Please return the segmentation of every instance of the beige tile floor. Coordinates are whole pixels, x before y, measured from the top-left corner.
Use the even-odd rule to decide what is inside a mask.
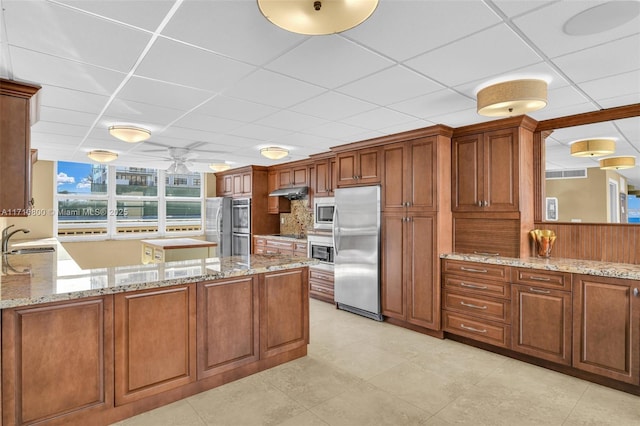
[[[438,339],[334,309],[332,305],[311,299],[311,342],[308,348],[308,356],[118,423],[122,426],[280,425],[285,426],[342,425],[475,425],[640,425],[640,397],[624,393],[448,340]]]

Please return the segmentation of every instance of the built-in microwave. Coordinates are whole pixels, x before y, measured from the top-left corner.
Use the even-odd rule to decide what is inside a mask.
[[[335,199],[332,197],[315,197],[314,200],[314,229],[327,230],[331,230],[333,226],[333,218],[335,207]]]
[[[334,249],[331,235],[324,236],[316,235],[307,235],[308,249],[308,257],[311,258],[316,259],[322,263],[329,264],[334,264]]]

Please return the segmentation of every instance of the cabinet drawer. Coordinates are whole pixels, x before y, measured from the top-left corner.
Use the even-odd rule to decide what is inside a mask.
[[[537,287],[541,287],[550,288],[567,291],[571,291],[571,274],[551,271],[545,271],[534,269],[516,268],[514,271],[514,275],[513,279],[514,283],[522,284]]]
[[[504,300],[487,298],[459,293],[445,291],[444,298],[444,308],[448,310],[460,312],[500,322],[510,323],[510,301]]]
[[[488,264],[475,262],[471,262],[451,260],[445,260],[444,263],[443,272],[448,273],[454,273],[461,276],[489,279],[506,282],[510,280],[510,266]]]
[[[444,280],[444,289],[456,289],[463,290],[467,293],[481,294],[501,298],[510,298],[510,284],[505,282],[500,282],[486,281],[470,278],[465,278],[449,275],[445,275]]]
[[[295,242],[293,246],[294,251],[305,252],[306,254],[307,250],[307,244],[305,243],[299,243]]]
[[[264,238],[255,238],[254,240],[254,244],[257,245],[266,245],[266,239]]]
[[[443,311],[443,325],[444,331],[454,334],[467,337],[476,340],[502,347],[509,348],[510,344],[511,327],[508,325],[481,320],[467,316],[451,312]]]
[[[334,280],[334,276],[333,273],[325,271],[326,270],[321,270],[310,268],[309,271],[309,276],[310,280],[322,281],[333,284]]]
[[[333,296],[334,292],[334,288],[333,286],[323,282],[313,281],[309,281],[310,289],[312,291],[318,292],[326,294],[329,294]]]
[[[266,244],[268,248],[269,247],[273,247],[274,248],[288,250],[293,251],[293,243],[291,242],[272,240],[267,240]]]

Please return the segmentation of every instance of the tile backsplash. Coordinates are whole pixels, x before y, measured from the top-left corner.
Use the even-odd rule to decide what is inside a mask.
[[[291,200],[291,213],[280,213],[280,234],[306,236],[308,230],[313,230],[313,215],[311,210],[309,207],[309,199],[305,199],[301,200]]]

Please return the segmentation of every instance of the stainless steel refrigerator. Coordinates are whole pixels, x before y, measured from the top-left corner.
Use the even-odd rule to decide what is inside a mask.
[[[218,256],[232,256],[232,197],[214,197],[206,199],[205,212],[206,217],[205,224],[205,240],[218,243]]]
[[[380,205],[380,186],[365,186],[367,187],[341,188],[335,190],[335,205],[333,227],[334,249],[334,295],[338,308],[381,321],[382,319],[380,303],[380,224],[381,220]]]

